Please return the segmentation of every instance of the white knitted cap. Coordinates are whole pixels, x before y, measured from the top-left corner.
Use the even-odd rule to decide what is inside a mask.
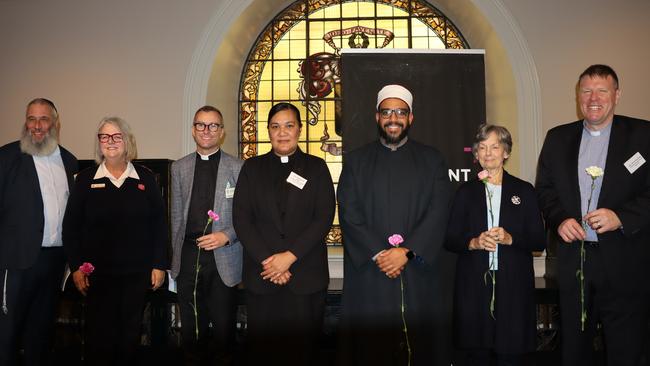
[[[410,91],[404,87],[400,85],[394,84],[384,86],[378,93],[376,109],[379,109],[379,106],[383,100],[390,98],[396,98],[400,99],[406,103],[412,112],[412,105],[413,97]]]

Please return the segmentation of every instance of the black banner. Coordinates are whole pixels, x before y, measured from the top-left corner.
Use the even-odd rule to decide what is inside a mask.
[[[410,90],[414,96],[413,105],[414,120],[408,135],[416,141],[435,147],[443,153],[449,166],[450,180],[455,183],[464,182],[477,173],[478,165],[473,163],[471,147],[476,128],[486,120],[484,58],[484,50],[374,50],[344,50],[341,57],[342,69],[342,118],[337,130],[343,140],[343,151],[350,151],[378,138],[375,117],[377,92],[386,84],[400,84]]]

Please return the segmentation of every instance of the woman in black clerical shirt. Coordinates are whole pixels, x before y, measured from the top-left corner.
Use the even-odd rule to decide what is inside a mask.
[[[145,296],[148,289],[156,289],[162,285],[168,264],[164,205],[160,190],[151,171],[146,168],[130,163],[137,155],[135,139],[127,123],[119,117],[104,118],[99,124],[95,142],[97,166],[83,170],[77,175],[75,186],[70,195],[63,223],[63,237],[64,247],[75,285],[86,298],[85,334],[86,362],[91,365],[124,365],[135,364],[134,355],[139,343]],[[91,264],[94,269],[91,274],[86,263]]]
[[[249,361],[250,365],[265,364],[306,365],[315,363],[316,342],[322,327],[325,299],[329,277],[325,239],[333,220],[335,203],[332,179],[327,166],[323,159],[302,152],[298,145],[302,125],[298,108],[288,103],[280,103],[271,108],[268,119],[268,129],[272,150],[266,154],[245,160],[236,187],[233,205],[233,224],[245,251],[243,262],[243,281],[247,296]]]
[[[491,358],[497,358],[497,365],[522,365],[524,353],[534,351],[536,346],[536,318],[534,298],[534,279],[532,251],[542,251],[545,247],[545,237],[543,225],[534,189],[531,184],[509,174],[504,169],[504,164],[510,155],[512,147],[512,137],[506,128],[494,125],[480,125],[473,144],[473,153],[483,170],[478,177],[462,185],[456,193],[449,221],[445,246],[448,250],[458,253],[455,282],[454,309],[454,326],[456,346],[464,350],[468,358],[468,365],[491,365]]]

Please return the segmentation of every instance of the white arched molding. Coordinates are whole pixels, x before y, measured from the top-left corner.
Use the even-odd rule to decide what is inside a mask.
[[[515,20],[500,0],[468,0],[478,9],[493,28],[506,50],[508,59],[511,65],[516,88],[517,106],[518,145],[520,149],[520,178],[530,181],[534,180],[538,152],[540,148],[541,104],[540,87],[536,69],[532,56],[525,39]],[[220,0],[216,6],[214,14],[199,40],[191,59],[187,74],[184,93],[183,108],[184,121],[190,120],[195,109],[206,103],[209,82],[218,50],[233,24],[247,7],[256,2],[268,0]],[[194,150],[194,143],[186,123],[182,122],[179,127],[183,140],[183,152],[188,153]],[[275,0],[279,5],[276,14],[292,1]],[[250,26],[262,29],[266,24],[251,24]],[[241,67],[236,70],[220,70],[224,72],[241,72]],[[238,94],[238,88],[233,88],[232,93]],[[435,1],[428,1],[435,6]]]
[[[183,103],[183,119],[179,126],[183,143],[182,148],[183,155],[195,151],[195,144],[186,123],[192,119],[195,111],[206,103],[207,91],[213,64],[218,50],[230,27],[243,11],[251,4],[254,0],[219,0],[214,13],[196,46],[190,62],[186,78]],[[238,89],[232,92],[237,93]]]
[[[523,34],[512,15],[500,0],[471,0],[484,15],[497,33],[506,50],[513,71],[516,87],[518,114],[518,139],[517,144],[520,150],[520,178],[533,183],[535,177],[538,154],[541,148],[540,131],[542,123],[541,108],[541,91],[536,67],[533,58]]]

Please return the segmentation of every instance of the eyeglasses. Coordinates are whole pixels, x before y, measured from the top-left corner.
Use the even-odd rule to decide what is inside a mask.
[[[379,113],[382,118],[387,119],[391,117],[394,113],[398,118],[403,118],[409,115],[409,109],[397,108],[395,109],[380,109]]]
[[[119,143],[123,141],[123,138],[122,133],[117,133],[113,134],[98,134],[97,136],[100,142],[103,143],[108,143],[110,139],[111,140],[115,143]]]
[[[223,124],[213,123],[205,124],[207,123],[200,122],[196,122],[192,124],[197,131],[204,131],[207,126],[210,132],[215,132],[222,128],[223,128]]]

